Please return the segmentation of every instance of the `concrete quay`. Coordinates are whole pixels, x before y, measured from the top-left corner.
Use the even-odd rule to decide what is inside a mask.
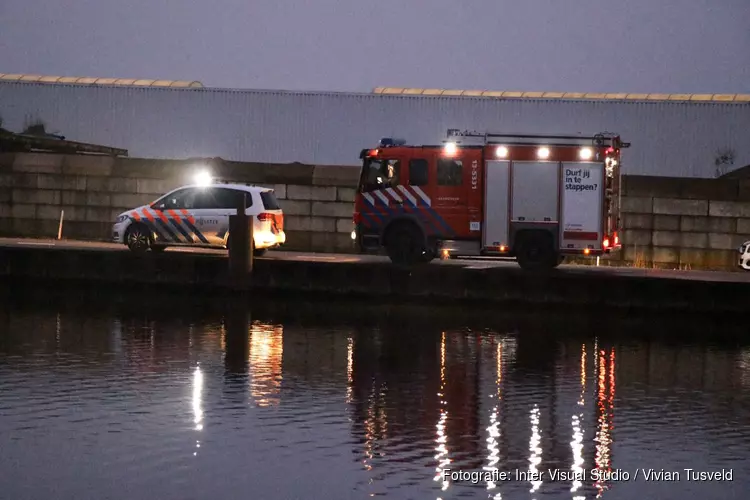
[[[524,272],[513,263],[472,260],[437,262],[416,268],[410,272],[398,270],[382,258],[369,256],[304,254],[271,251],[268,258],[255,259],[253,275],[243,278],[229,275],[227,253],[168,251],[162,254],[137,255],[94,245],[56,246],[52,243],[31,245],[21,243],[0,245],[0,276],[3,280],[83,283],[105,287],[143,286],[151,292],[194,291],[203,294],[233,293],[236,289],[265,295],[362,298],[368,301],[415,302],[434,305],[469,303],[492,306],[538,306],[575,311],[610,309],[624,311],[699,313],[746,313],[750,302],[750,273],[689,272],[598,267],[564,266],[552,273],[532,274]]]

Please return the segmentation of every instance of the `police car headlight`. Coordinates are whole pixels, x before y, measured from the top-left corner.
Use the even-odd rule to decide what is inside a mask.
[[[116,223],[121,223],[127,220],[128,218],[128,216],[126,215],[121,215],[117,217]]]

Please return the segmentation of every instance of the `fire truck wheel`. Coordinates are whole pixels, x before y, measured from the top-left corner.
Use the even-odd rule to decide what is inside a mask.
[[[419,235],[416,228],[409,224],[401,223],[389,230],[386,239],[385,244],[388,255],[391,261],[395,264],[401,266],[410,266],[422,260],[423,254],[423,245],[420,241]]]
[[[436,250],[427,248],[429,249],[427,249],[423,250],[423,252],[421,256],[421,261],[425,263],[429,263],[430,262],[436,258],[437,254]]]
[[[526,270],[541,270],[555,268],[559,263],[558,256],[553,247],[553,243],[551,238],[548,234],[535,232],[526,234],[519,242],[517,254],[517,260],[520,266]]]

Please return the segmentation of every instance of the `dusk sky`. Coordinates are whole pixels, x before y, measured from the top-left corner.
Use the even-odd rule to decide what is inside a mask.
[[[369,0],[261,1],[245,0],[202,1],[168,0],[1,0],[0,5],[0,73],[30,73],[47,75],[198,80],[208,86],[269,89],[369,91],[378,86],[540,91],[694,93],[750,93],[750,0],[523,0],[432,0],[426,1]]]

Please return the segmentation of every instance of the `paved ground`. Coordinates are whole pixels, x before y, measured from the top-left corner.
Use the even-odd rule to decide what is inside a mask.
[[[657,278],[672,278],[707,281],[725,281],[750,283],[750,272],[721,272],[699,271],[663,270],[599,266],[563,265],[559,267],[562,272],[579,273],[599,273],[625,275],[647,276]],[[63,240],[59,241],[53,240],[13,238],[0,238],[0,246],[29,247],[43,247],[63,250],[68,249],[91,249],[101,251],[129,251],[125,246],[111,243]],[[386,257],[366,255],[288,252],[283,251],[269,251],[264,259],[294,260],[316,262],[388,262]],[[504,259],[474,258],[462,258],[443,261],[435,260],[431,265],[446,265],[459,266],[470,269],[491,268],[506,268],[517,267],[516,261]],[[169,248],[166,252],[181,252],[211,254],[224,257],[228,251],[196,248]]]

